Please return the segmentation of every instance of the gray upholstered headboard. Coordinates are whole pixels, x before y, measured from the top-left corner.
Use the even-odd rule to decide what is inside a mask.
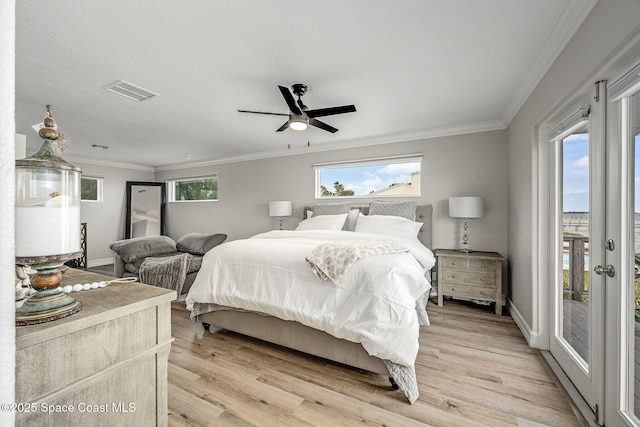
[[[416,222],[422,222],[423,224],[418,234],[418,238],[427,248],[432,249],[433,230],[432,223],[433,206],[429,204],[419,205],[416,208]],[[352,205],[351,209],[359,209],[363,214],[367,215],[369,211],[369,205]],[[306,220],[307,212],[311,210],[311,206],[305,206],[303,209],[303,219],[304,217]]]

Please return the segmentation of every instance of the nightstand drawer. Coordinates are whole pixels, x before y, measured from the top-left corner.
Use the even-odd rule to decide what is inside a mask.
[[[448,269],[444,269],[442,273],[442,280],[445,284],[453,282],[456,283],[463,283],[481,286],[495,287],[496,281],[496,275],[487,273],[471,271],[460,271]]]
[[[495,272],[499,262],[494,261],[478,259],[469,259],[469,270],[478,271],[484,271]],[[500,266],[501,268],[501,261]]]
[[[496,261],[482,259],[478,259],[454,257],[441,257],[442,267],[447,270],[452,269],[460,270],[483,271],[495,272],[496,268]]]
[[[472,284],[458,283],[450,283],[445,282],[443,286],[443,294],[457,298],[464,298],[493,301],[496,301],[496,290],[495,286],[484,287]]]

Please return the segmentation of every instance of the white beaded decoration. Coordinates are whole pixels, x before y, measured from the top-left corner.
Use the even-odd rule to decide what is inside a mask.
[[[108,284],[103,281],[99,282],[96,282],[80,284],[71,285],[67,285],[59,289],[64,293],[77,292],[85,290],[95,289],[104,287]]]
[[[66,293],[83,291],[107,287],[108,284],[117,283],[128,283],[137,281],[137,278],[133,277],[128,277],[126,278],[115,279],[108,282],[104,281],[79,284],[71,285],[67,285],[57,289],[60,291]]]

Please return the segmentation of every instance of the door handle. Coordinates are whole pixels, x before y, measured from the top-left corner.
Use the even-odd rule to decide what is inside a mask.
[[[613,266],[609,264],[605,267],[598,265],[594,268],[594,272],[599,275],[603,275],[605,273],[610,277],[614,277],[615,275],[615,270]]]

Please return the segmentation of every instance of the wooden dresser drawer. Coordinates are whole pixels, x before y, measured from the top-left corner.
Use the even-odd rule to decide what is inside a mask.
[[[470,271],[460,271],[447,269],[443,269],[443,276],[441,279],[443,283],[447,283],[451,282],[456,283],[463,283],[472,284],[494,288],[496,284],[496,279],[495,270],[489,273]]]
[[[449,270],[453,269],[458,270],[484,271],[495,272],[497,263],[497,261],[487,260],[484,259],[460,258],[443,256],[442,259],[442,268]]]
[[[489,301],[496,301],[496,290],[495,286],[479,286],[471,284],[445,282],[443,285],[443,291],[445,295],[451,295],[460,298],[475,299]]]

